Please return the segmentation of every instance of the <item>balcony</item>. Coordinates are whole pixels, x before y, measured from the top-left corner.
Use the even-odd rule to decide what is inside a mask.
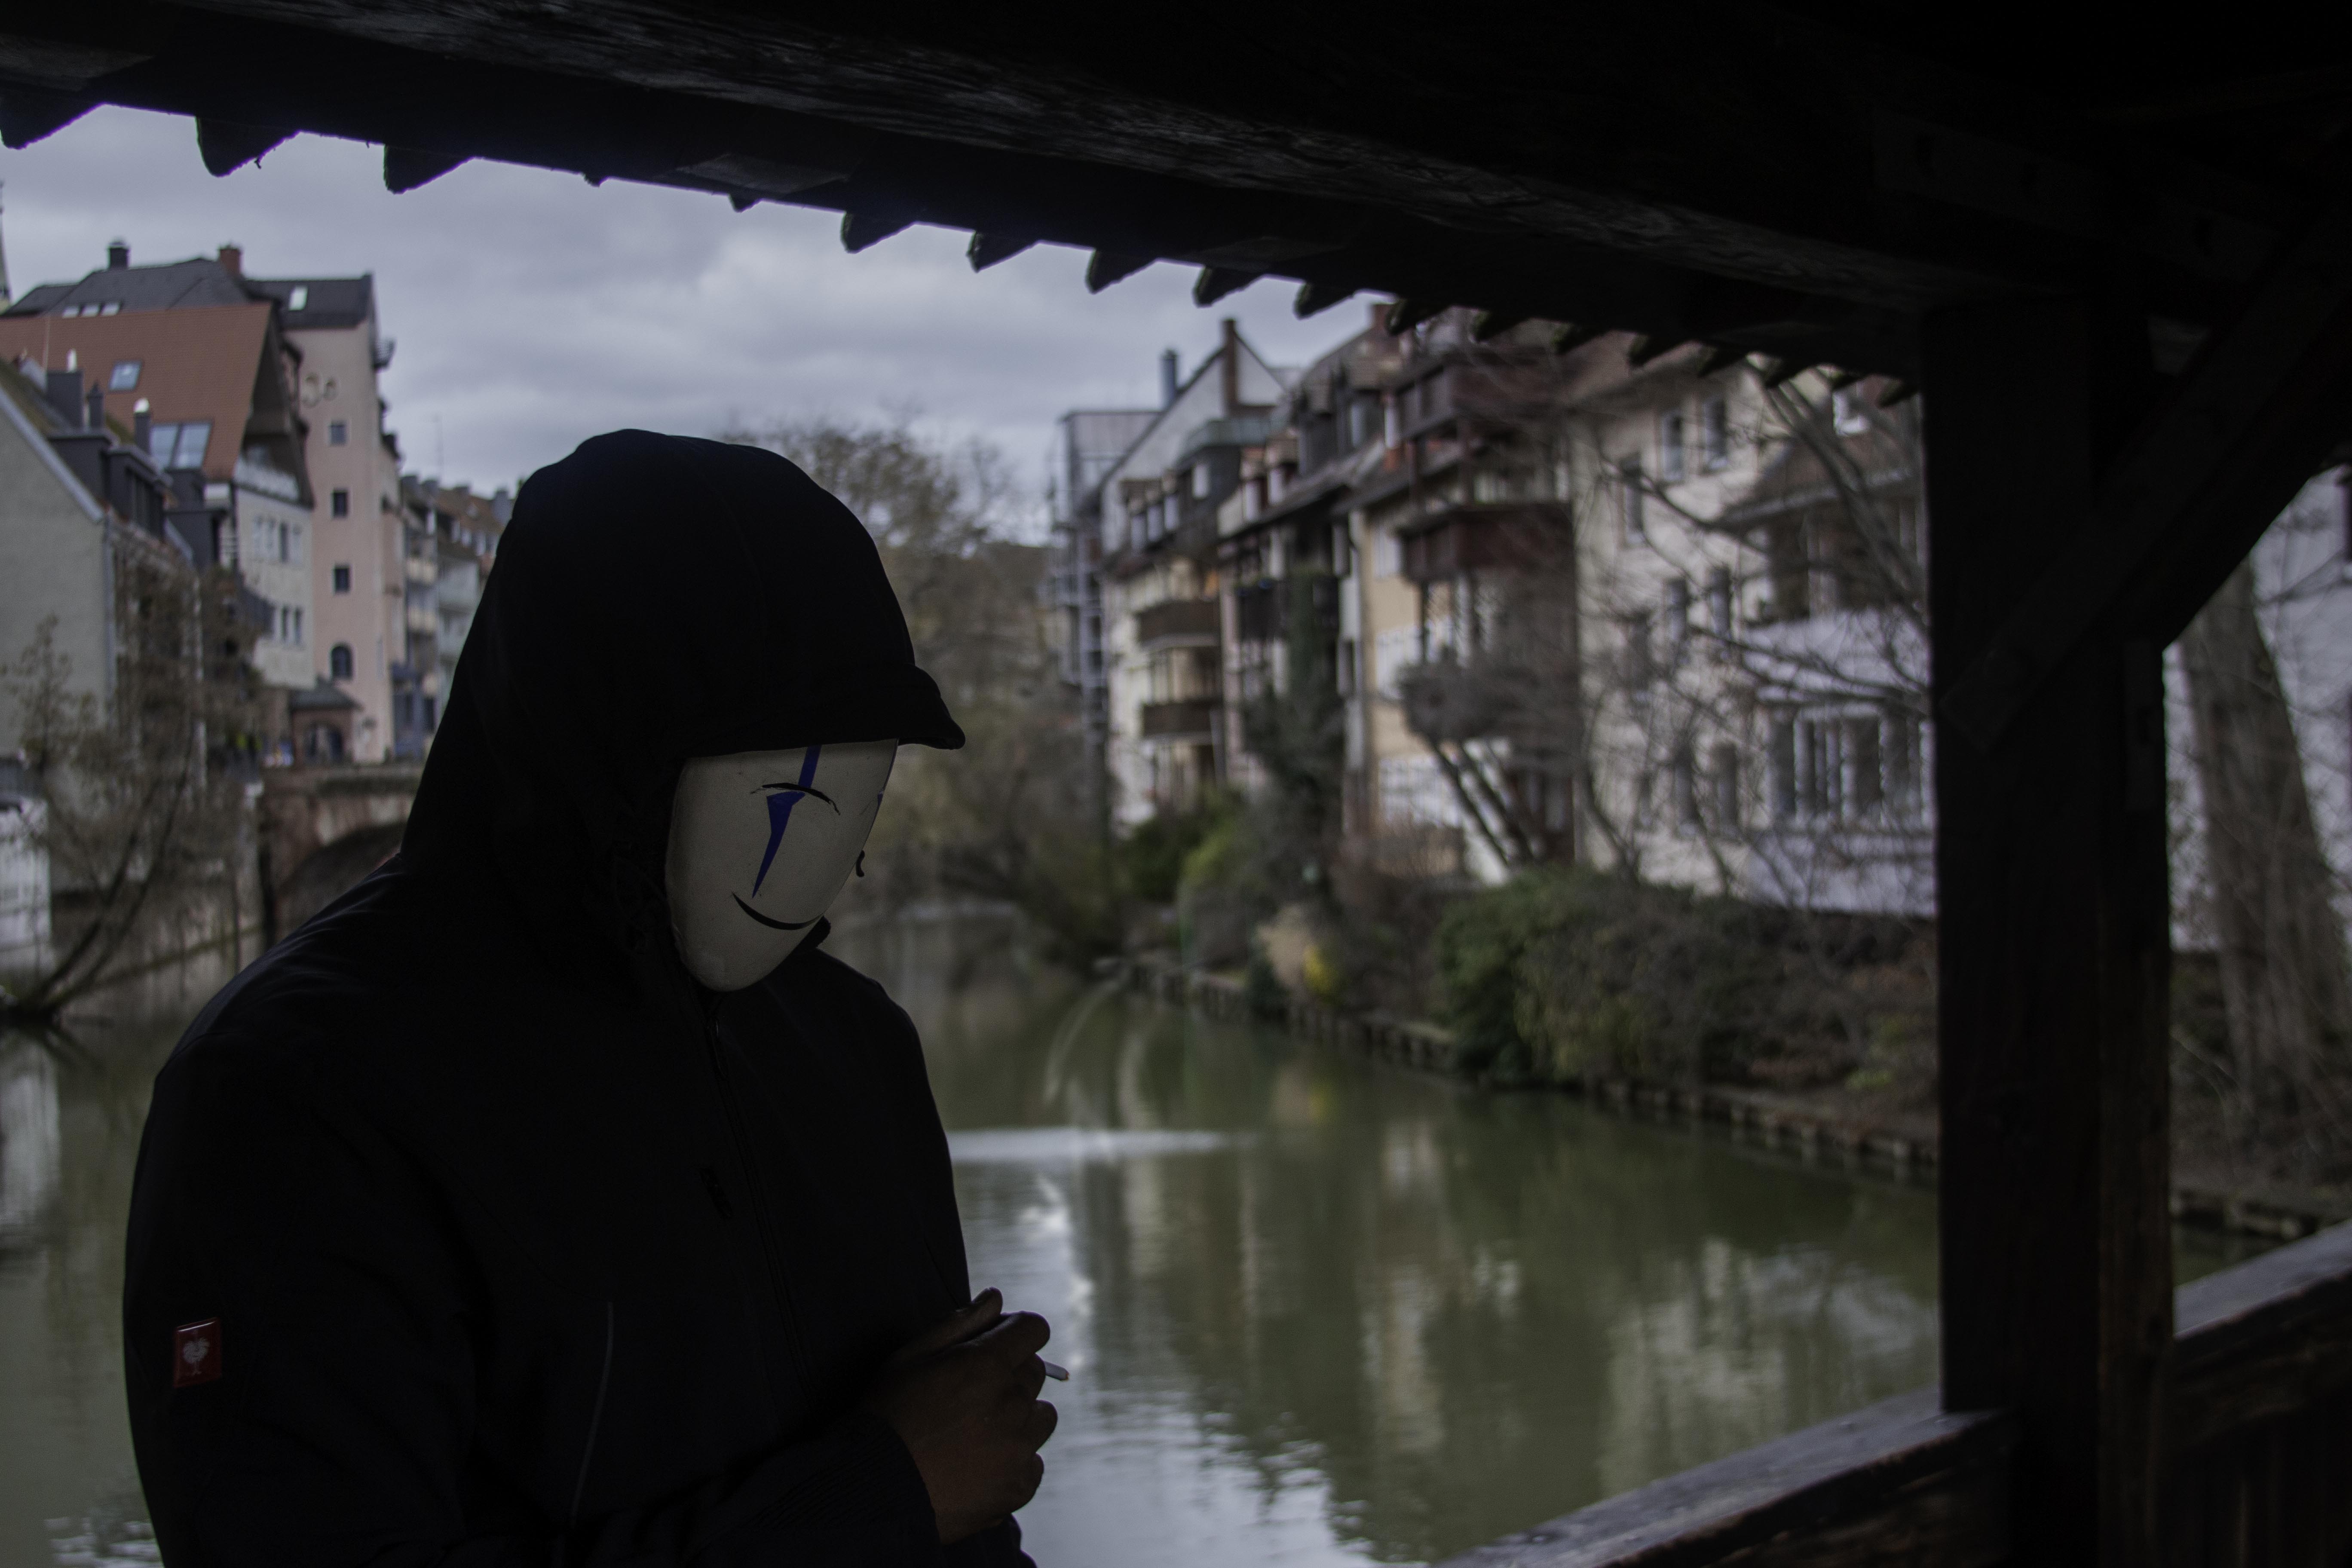
[[[1242,643],[1271,643],[1282,640],[1287,634],[1297,579],[1270,579],[1236,588],[1236,638]],[[1318,573],[1308,580],[1313,609],[1326,637],[1337,634],[1339,612],[1339,581],[1327,574]]]
[[[1566,507],[1557,502],[1472,503],[1450,507],[1402,538],[1403,575],[1420,584],[1449,578],[1469,570],[1532,570],[1556,559],[1565,570],[1571,568],[1573,545]]]
[[[1466,663],[1447,658],[1411,666],[1400,673],[1397,685],[1409,728],[1429,740],[1458,742],[1497,735],[1514,727],[1510,721],[1523,714],[1533,678],[1529,671],[1507,662],[1480,658]]]
[[[1221,704],[1216,699],[1195,699],[1143,704],[1140,710],[1141,736],[1147,741],[1172,742],[1179,741],[1209,742]]]
[[[1220,635],[1220,604],[1214,599],[1171,599],[1147,607],[1135,614],[1137,644],[1146,652],[1172,647],[1215,646]]]

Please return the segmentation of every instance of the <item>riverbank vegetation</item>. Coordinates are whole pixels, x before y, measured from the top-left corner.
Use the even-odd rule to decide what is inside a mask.
[[[1013,902],[1035,921],[1056,956],[1080,963],[1118,947],[1119,894],[1108,842],[1093,805],[1084,735],[1061,677],[1039,595],[1048,552],[1022,535],[1015,488],[1001,454],[983,443],[951,444],[902,416],[866,425],[823,417],[730,433],[723,438],[766,447],[790,458],[848,506],[872,531],[907,618],[917,661],[936,678],[968,740],[964,751],[949,755],[913,746],[902,750],[859,879],[845,896],[840,913],[893,913],[927,900],[969,898]]]
[[[37,1023],[145,963],[216,942],[231,944],[257,911],[248,783],[257,776],[261,697],[247,656],[257,626],[241,608],[239,584],[224,569],[193,572],[135,532],[124,531],[112,560],[114,658],[103,679],[79,669],[59,646],[54,615],[0,668],[0,706],[12,707],[21,751],[14,767],[24,802],[22,840],[46,864],[50,931],[20,952],[16,969],[0,979],[0,1014]]]

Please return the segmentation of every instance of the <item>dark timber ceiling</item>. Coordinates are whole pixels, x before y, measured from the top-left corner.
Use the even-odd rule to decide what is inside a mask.
[[[1413,302],[1716,343],[1800,362],[1916,376],[1917,313],[1946,303],[2094,288],[2193,334],[2223,320],[2268,257],[2347,193],[2342,152],[2352,112],[2352,65],[2278,27],[2238,42],[2190,28],[2140,38],[2043,24],[2024,51],[1974,9],[1947,26],[1867,5],[1352,5],[1159,13],[1024,4],[797,7],[720,0],[206,0],[11,9],[0,25],[0,134],[20,147],[100,101],[192,114],[209,164],[221,173],[299,130],[383,143],[387,184],[404,190],[474,156],[839,210],[853,249],[919,221],[973,231],[975,266],[1042,240],[1091,247],[1090,286],[1104,286],[1157,258],[1199,264],[1203,301],[1266,273],[1300,280],[1302,310],[1369,289]]]

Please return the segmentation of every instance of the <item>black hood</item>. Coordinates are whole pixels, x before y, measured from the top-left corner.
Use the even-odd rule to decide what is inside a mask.
[[[667,924],[659,876],[672,794],[683,763],[697,756],[890,739],[951,749],[964,742],[932,679],[916,665],[903,616],[868,531],[845,506],[782,457],[756,447],[625,430],[591,439],[523,485],[462,654],[403,843],[403,860],[428,878],[493,876],[575,958],[612,939],[636,952]]]

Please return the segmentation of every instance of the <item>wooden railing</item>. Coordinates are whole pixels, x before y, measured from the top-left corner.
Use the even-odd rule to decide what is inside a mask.
[[[1216,599],[1171,599],[1154,604],[1135,613],[1137,644],[1147,648],[1173,640],[1215,642],[1220,631],[1220,605]]]
[[[2005,1413],[1943,1413],[1936,1388],[1916,1391],[1629,1492],[1451,1559],[1444,1568],[1696,1568],[1710,1565],[1906,1563],[1948,1568],[2002,1563],[2011,1555],[2009,1467],[2017,1428]],[[2168,1479],[2159,1494],[2160,1540],[2174,1568],[2341,1568],[2352,1552],[2352,1225],[2347,1223],[2181,1289],[2176,1295],[2177,1331],[2166,1423]]]
[[[1215,699],[1197,699],[1142,704],[1140,710],[1140,726],[1143,738],[1192,737],[1207,738],[1213,730],[1219,706]]]

